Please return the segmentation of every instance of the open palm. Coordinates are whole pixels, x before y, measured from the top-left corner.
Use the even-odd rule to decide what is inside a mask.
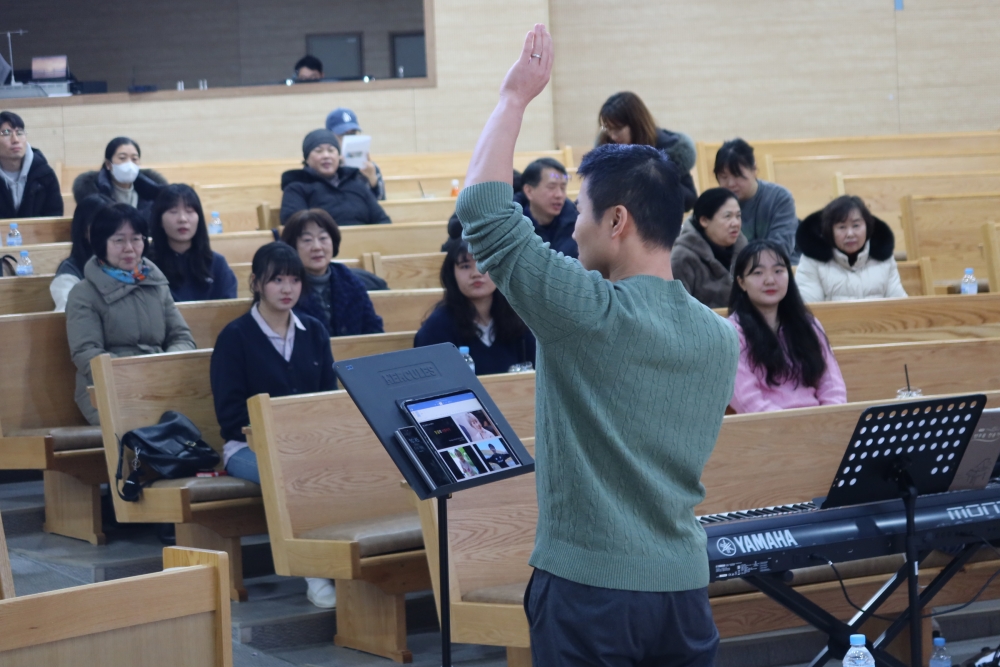
[[[551,35],[543,24],[536,24],[533,30],[526,35],[524,46],[520,56],[507,73],[500,90],[501,96],[525,106],[543,90],[549,81],[553,62],[553,49]]]

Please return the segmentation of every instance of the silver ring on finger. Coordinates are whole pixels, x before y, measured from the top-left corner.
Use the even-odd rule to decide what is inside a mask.
[[[538,58],[540,61],[541,57],[541,54],[531,54],[530,59]]]

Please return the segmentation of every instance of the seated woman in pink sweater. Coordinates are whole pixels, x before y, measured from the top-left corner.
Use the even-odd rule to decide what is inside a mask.
[[[729,317],[739,333],[740,355],[733,397],[730,406],[737,414],[846,403],[846,386],[822,326],[805,307],[790,269],[790,260],[781,244],[765,239],[751,241],[739,254],[734,265],[735,279],[729,301]]]

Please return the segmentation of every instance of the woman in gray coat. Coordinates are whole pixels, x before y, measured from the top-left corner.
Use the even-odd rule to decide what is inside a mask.
[[[747,243],[747,238],[741,233],[742,223],[740,204],[735,195],[726,188],[714,188],[705,191],[696,201],[692,216],[684,222],[671,254],[671,266],[674,278],[680,280],[691,295],[699,301],[711,308],[727,307],[733,281],[731,270],[735,258]]]
[[[117,204],[104,209],[95,216],[90,228],[90,241],[95,255],[84,265],[84,279],[73,287],[69,294],[66,309],[67,332],[71,356],[77,368],[75,401],[90,424],[99,424],[98,412],[90,403],[87,387],[93,383],[89,361],[106,352],[115,357],[193,350],[196,346],[189,328],[173,302],[166,277],[151,261],[142,258],[148,223],[138,210],[128,204]]]

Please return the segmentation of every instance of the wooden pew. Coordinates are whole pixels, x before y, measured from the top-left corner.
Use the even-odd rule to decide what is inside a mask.
[[[383,318],[384,331],[389,332],[409,331],[417,329],[435,307],[444,297],[444,292],[442,288],[429,289],[396,290],[369,292],[369,296],[373,303],[377,314]]]
[[[219,212],[225,232],[248,231],[258,230],[256,206],[262,202],[266,202],[272,206],[280,208],[282,193],[279,180],[273,179],[265,182],[255,183],[196,185],[195,189],[200,198],[207,222],[211,221],[211,211]]]
[[[3,244],[2,253],[7,254],[16,254],[17,248],[11,248],[7,246],[7,235],[11,223],[17,223],[23,245],[33,245],[71,241],[71,226],[72,220],[71,216],[57,217],[10,219],[0,220],[0,238]]]
[[[1000,170],[1000,149],[992,154],[973,152],[961,154],[885,155],[852,156],[848,155],[827,155],[807,157],[770,158],[771,180],[788,188],[795,198],[797,214],[802,218],[824,207],[831,199],[831,194],[836,186],[836,173],[860,175],[930,173],[958,171],[977,171]],[[894,224],[890,218],[887,223]]]
[[[923,257],[918,260],[896,262],[902,285],[908,296],[935,296],[935,288],[932,265],[929,258]]]
[[[411,253],[438,253],[442,245],[448,239],[447,226],[447,218],[439,222],[395,223],[391,225],[373,225],[340,227],[342,236],[339,257],[359,258],[365,253],[377,252],[384,256],[391,255],[403,255]]]
[[[0,277],[0,315],[7,315],[50,311],[55,308],[49,289],[50,282],[54,279],[54,274],[12,277]]]
[[[0,516],[0,600],[15,598],[15,590],[12,572],[7,548],[5,535],[2,518]]]
[[[336,361],[412,348],[416,331],[399,331],[401,332],[336,337],[331,339],[331,347],[333,356]]]
[[[531,569],[526,562],[533,548],[537,515],[534,473],[456,493],[449,502],[448,542],[452,632],[453,641],[508,647],[508,665],[530,666],[530,641],[522,600]],[[859,415],[870,404],[854,403],[848,405],[725,417],[715,449],[701,477],[708,493],[695,512],[700,515],[806,501],[825,494]],[[710,585],[714,620],[723,638],[803,626],[803,621],[747,585]],[[832,572],[797,570],[797,590],[843,620],[856,613],[846,602]],[[997,569],[997,561],[971,563],[935,599],[935,606],[964,602],[971,597]],[[868,563],[861,567],[841,566],[847,590],[853,600],[865,600],[879,589],[889,575]],[[418,505],[435,595],[439,603],[436,501],[418,502],[411,496]],[[906,606],[905,591],[900,590],[881,610],[896,614]],[[926,584],[940,571],[940,567],[921,567],[921,582]],[[994,581],[985,594],[990,599],[1000,596],[1000,583]],[[495,507],[504,506],[502,517],[483,523],[482,515],[495,516]],[[1000,405],[1000,391],[989,393],[989,405]],[[768,480],[768,484],[746,484],[749,477]],[[896,560],[878,565],[895,570]],[[534,444],[522,436],[530,452]],[[754,469],[748,475],[748,460]]]
[[[1000,222],[1000,192],[993,193],[937,196],[906,196],[901,200],[902,222],[908,252],[916,256],[930,258],[939,290],[960,282],[966,267],[972,267],[980,280],[987,274],[986,254],[982,236],[982,225],[987,222]]]
[[[440,273],[444,259],[446,253],[430,253],[383,256],[379,252],[365,254],[362,259],[363,268],[374,273],[386,281],[390,289],[409,289],[436,288],[441,286]]]
[[[894,226],[894,231],[902,229],[896,222],[901,216],[900,200],[907,195],[943,195],[985,192],[1000,192],[1000,170],[994,171],[884,174],[855,174],[838,172],[835,176],[833,196],[852,195],[862,198],[873,214]]]
[[[868,136],[773,140],[747,140],[754,148],[758,163],[763,163],[763,156],[770,154],[775,158],[829,155],[905,155],[935,153],[939,154],[981,152],[1000,152],[1000,131],[979,132]],[[697,142],[699,179],[702,188],[712,187],[716,182],[712,172],[717,152],[723,141]]]
[[[987,271],[987,277],[989,284],[989,289],[991,293],[1000,293],[1000,231],[1000,225],[993,222],[987,222],[982,225],[981,229],[982,233]]]
[[[276,398],[261,394],[249,400],[251,424],[249,440],[257,453],[276,573],[285,575],[335,578],[338,596],[336,644],[370,652],[402,662],[410,659],[405,640],[404,592],[430,588],[418,517],[399,489],[400,474],[345,391]],[[533,373],[483,377],[483,382],[492,397],[502,405],[506,418],[519,429],[534,429]],[[520,375],[533,377],[528,383]]]
[[[71,242],[54,242],[39,244],[27,244],[15,250],[19,252],[12,252],[7,247],[1,248],[3,254],[10,254],[18,258],[20,250],[28,250],[35,275],[55,274],[60,263],[69,257],[71,249]]]
[[[118,442],[123,435],[134,428],[156,424],[165,411],[174,410],[186,415],[199,429],[205,441],[220,452],[223,444],[215,414],[209,375],[211,349],[112,359],[107,353],[91,361],[97,405],[100,415],[107,476],[113,483],[118,462]],[[240,537],[267,533],[259,485],[233,477],[224,477],[159,480],[144,488],[139,502],[125,502],[113,491],[111,495],[117,520],[123,523],[175,523],[177,545],[221,550],[228,554],[230,569],[230,597],[234,600],[247,600],[247,591],[243,585]],[[133,454],[126,449],[126,470],[130,469]]]
[[[0,600],[0,663],[8,667],[34,667],[40,665],[55,667],[119,667],[162,664],[163,659],[177,665],[232,667],[231,611],[225,593],[229,586],[226,553],[169,547],[163,551],[164,571],[156,573],[102,582],[9,599]]]

